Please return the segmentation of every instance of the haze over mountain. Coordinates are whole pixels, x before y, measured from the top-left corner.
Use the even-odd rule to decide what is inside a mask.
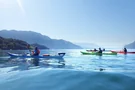
[[[49,37],[45,35],[43,35],[39,33],[31,31],[24,31],[10,30],[1,30],[0,32],[0,36],[7,38],[12,38],[22,40],[27,42],[31,44],[36,43],[47,46],[48,48],[53,49],[81,49],[81,47],[72,43],[68,41],[62,40],[64,39],[58,39],[60,40],[56,39],[52,39]]]
[[[131,49],[135,49],[135,41],[129,44],[125,45],[126,48]]]
[[[92,43],[75,43],[75,44],[80,46],[85,49],[89,49],[97,48],[101,47],[97,45]]]

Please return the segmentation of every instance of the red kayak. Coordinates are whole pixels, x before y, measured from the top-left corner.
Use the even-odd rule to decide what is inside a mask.
[[[126,54],[124,51],[112,51],[110,52],[114,52],[122,54]],[[127,52],[127,54],[131,54],[135,54],[135,52]]]

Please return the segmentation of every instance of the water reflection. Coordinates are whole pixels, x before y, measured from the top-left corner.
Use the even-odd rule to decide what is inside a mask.
[[[101,59],[102,61],[102,56],[101,55],[98,56],[100,61]]]
[[[32,61],[35,66],[39,66],[39,58],[36,58],[32,59]]]
[[[54,68],[64,68],[65,66],[65,60],[63,59],[46,59],[32,58],[27,59],[21,58],[7,58],[0,60],[0,68],[8,68],[6,67],[13,68],[9,70],[11,71],[15,71],[18,70],[23,71],[21,70],[26,70],[37,67],[40,68],[51,68],[49,67]]]
[[[43,64],[43,66],[47,67],[48,68],[64,68],[65,66],[65,60],[63,59],[59,59],[59,61],[54,63],[53,63],[49,61],[45,61]]]
[[[127,54],[125,54],[124,57],[125,61],[127,58]]]

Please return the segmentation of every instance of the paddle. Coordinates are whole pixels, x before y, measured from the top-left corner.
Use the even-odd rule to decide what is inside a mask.
[[[31,47],[29,43],[27,46],[28,51],[29,49],[30,55],[32,55],[31,51]]]

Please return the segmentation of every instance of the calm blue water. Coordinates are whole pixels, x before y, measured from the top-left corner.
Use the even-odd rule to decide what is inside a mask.
[[[0,90],[135,90],[135,55],[125,55],[119,54],[115,56],[112,55],[108,56],[109,55],[103,56],[81,55],[80,51],[85,51],[83,50],[66,50],[62,49],[64,50],[41,50],[42,54],[48,53],[52,54],[56,54],[59,52],[66,52],[66,56],[64,58],[59,60],[55,59],[48,59],[50,60],[45,59],[41,59],[38,61],[34,59],[13,58],[9,58],[6,54],[7,51],[0,51],[0,56],[1,54],[0,61]],[[11,52],[22,53],[26,53],[29,51],[10,51]],[[103,71],[99,71],[102,67]]]

